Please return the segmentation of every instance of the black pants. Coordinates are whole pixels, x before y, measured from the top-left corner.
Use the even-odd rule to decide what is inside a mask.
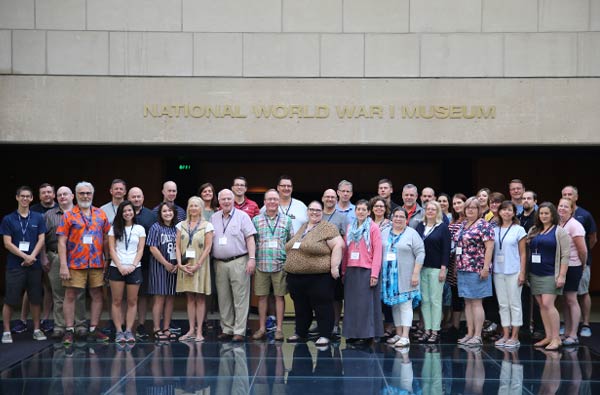
[[[313,310],[315,313],[316,319],[320,336],[330,338],[334,323],[334,315],[333,306],[335,281],[329,273],[325,274],[295,274],[287,273],[287,283],[291,298],[293,299],[295,311],[296,330],[296,334],[303,338],[308,337],[308,330],[313,319]]]

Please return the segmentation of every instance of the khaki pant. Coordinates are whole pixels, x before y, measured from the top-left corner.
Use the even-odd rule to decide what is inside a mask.
[[[55,331],[65,331],[65,322],[63,310],[63,304],[65,292],[60,275],[60,263],[58,254],[48,250],[47,254],[50,265],[50,270],[48,274],[53,298],[53,314]],[[75,324],[76,328],[87,329],[86,320],[86,311],[85,290],[82,290],[77,297],[75,303]]]
[[[222,331],[227,334],[245,336],[247,325],[247,319],[249,311],[250,289],[251,284],[250,275],[246,274],[246,266],[248,259],[248,254],[237,259],[227,262],[221,261],[217,259],[214,260],[216,275],[216,283]]]

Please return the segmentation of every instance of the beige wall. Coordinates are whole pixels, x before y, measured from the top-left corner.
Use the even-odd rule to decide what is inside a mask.
[[[9,143],[224,144],[409,144],[471,145],[492,144],[600,144],[599,123],[600,79],[282,79],[166,78],[15,76],[0,76],[0,142]],[[259,106],[280,106],[270,118],[258,117],[253,110]],[[340,117],[339,109],[344,106],[357,106],[353,117]],[[484,112],[472,119],[466,119],[461,106],[467,107],[466,118],[481,105]],[[409,115],[420,106],[425,106],[420,118]],[[431,106],[440,106],[432,119],[422,119],[432,115]],[[207,114],[207,106],[211,107],[221,115]]]

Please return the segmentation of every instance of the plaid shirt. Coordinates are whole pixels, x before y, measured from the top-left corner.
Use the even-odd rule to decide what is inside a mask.
[[[273,218],[269,218],[264,212],[252,219],[253,223],[257,231],[255,238],[257,247],[256,250],[256,269],[262,272],[278,272],[282,270],[286,257],[285,245],[293,236],[292,219],[288,216],[279,214]],[[269,247],[271,241],[277,241],[277,247]]]

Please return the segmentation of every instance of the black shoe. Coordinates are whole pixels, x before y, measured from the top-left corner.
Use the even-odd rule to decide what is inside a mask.
[[[149,335],[144,326],[142,325],[138,325],[137,329],[136,327],[136,332],[135,334],[137,339],[140,340],[145,340],[149,339]]]

